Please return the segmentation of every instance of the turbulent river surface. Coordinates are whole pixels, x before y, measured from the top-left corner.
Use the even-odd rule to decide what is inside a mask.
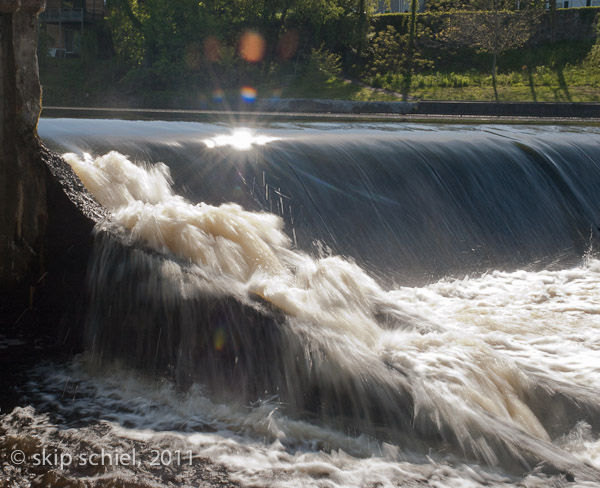
[[[600,261],[596,252],[600,233],[600,129],[578,127],[492,126],[447,126],[381,123],[274,123],[261,127],[184,122],[42,119],[38,130],[45,143],[62,154],[112,218],[97,227],[85,293],[84,352],[67,363],[38,364],[20,389],[21,406],[1,415],[2,449],[18,450],[23,457],[3,466],[6,486],[286,486],[357,487],[600,486]]]

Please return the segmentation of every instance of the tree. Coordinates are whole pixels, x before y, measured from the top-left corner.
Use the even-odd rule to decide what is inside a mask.
[[[408,36],[399,34],[393,26],[387,25],[385,29],[377,33],[370,42],[370,71],[372,75],[388,73],[403,73],[406,68],[406,56],[403,54],[407,51],[408,41]]]
[[[600,67],[600,21],[597,25],[597,30],[596,41],[589,54],[587,58],[588,61],[591,66]]]
[[[423,29],[409,24],[409,32],[402,34],[396,31],[395,27],[390,25],[375,34],[370,42],[369,57],[369,71],[372,76],[382,75],[388,73],[399,74],[403,75],[403,94],[407,99],[413,73],[426,68],[430,68],[434,65],[430,60],[424,59],[421,55],[417,41],[426,37],[428,33]]]
[[[410,90],[412,75],[414,68],[415,47],[416,41],[416,17],[418,4],[418,0],[411,0],[411,7],[410,24],[408,45],[407,60],[408,68],[404,79],[402,95],[403,95],[403,101],[408,101],[408,94]]]
[[[186,58],[194,58],[190,55],[190,50],[200,50],[201,41],[210,34],[218,31],[231,21],[230,10],[221,11],[214,1],[199,2],[195,0],[110,0],[108,4],[109,8],[109,22],[117,55],[131,71],[142,67],[143,75],[139,79],[155,88],[161,88],[183,82],[186,69]]]
[[[522,46],[530,39],[535,25],[539,21],[542,11],[539,5],[533,3],[524,5],[521,10],[515,11],[513,0],[475,0],[470,7],[475,11],[467,12],[456,12],[450,16],[446,23],[445,27],[439,35],[440,39],[461,46],[472,46],[479,52],[492,54],[492,81],[495,99],[499,101],[496,76],[498,55],[510,49],[514,49]]]
[[[555,43],[556,31],[556,16],[557,4],[556,0],[548,0],[550,14],[551,34],[551,43],[553,44]]]
[[[335,54],[344,54],[349,51],[360,52],[366,41],[369,19],[378,0],[118,0],[109,0],[110,13],[109,20],[118,56],[130,70],[127,79],[158,89],[176,87],[183,83],[190,84],[189,74],[193,71],[198,84],[216,83],[225,88],[242,79],[259,83],[275,73],[287,62],[309,61],[313,51],[322,47]],[[260,55],[249,58],[243,54],[246,50],[242,48],[247,33],[261,42]],[[208,38],[220,54],[207,57],[204,48]]]

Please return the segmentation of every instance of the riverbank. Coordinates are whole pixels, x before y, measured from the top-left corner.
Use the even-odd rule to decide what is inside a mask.
[[[157,109],[234,110],[246,103],[241,96],[241,87],[251,88],[246,97],[262,99],[309,99],[398,102],[402,100],[404,77],[400,74],[382,72],[361,77],[355,73],[352,79],[341,73],[332,74],[322,70],[299,66],[297,71],[253,80],[248,78],[232,79],[216,76],[209,81],[186,77],[158,86],[152,84],[142,71],[132,76],[118,59],[46,58],[40,57],[40,75],[43,88],[44,104],[49,106],[106,107],[119,107]],[[497,88],[500,102],[541,103],[600,103],[600,67],[591,54],[595,45],[593,40],[564,41],[505,52],[498,59]],[[412,77],[408,99],[415,101],[452,101],[491,102],[495,101],[490,72],[491,61],[486,54],[464,53],[446,53],[443,60],[438,61],[435,69],[416,73]]]

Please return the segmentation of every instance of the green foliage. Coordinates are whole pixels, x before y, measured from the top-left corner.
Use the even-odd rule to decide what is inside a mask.
[[[426,3],[426,10],[429,12],[450,12],[460,10],[469,10],[470,4],[471,4],[470,0],[431,0]]]
[[[46,61],[47,61],[49,48],[55,41],[47,32],[41,25],[38,31],[38,39],[37,50],[38,62],[40,66],[45,65]]]
[[[306,63],[304,75],[308,77],[324,79],[329,79],[333,77],[338,77],[342,72],[340,55],[330,52],[322,46],[319,48],[314,48],[312,49],[307,63]]]
[[[309,63],[314,56],[313,50],[325,44],[328,51],[345,57],[354,51],[360,51],[363,31],[377,2],[373,0],[263,0],[259,2],[247,0],[111,0],[109,21],[112,28],[117,54],[123,63],[133,71],[125,81],[154,88],[176,87],[192,74],[198,82],[223,88],[230,84],[245,83],[259,74],[265,77],[275,77],[290,70],[288,64]],[[264,51],[259,60],[244,59],[240,54],[239,44],[244,32],[249,30],[256,32],[264,41]],[[205,48],[207,40],[219,47],[216,55],[207,54]]]
[[[380,74],[384,75],[389,73],[396,74],[407,73],[409,69],[418,72],[424,69],[433,67],[432,61],[424,58],[418,50],[413,55],[412,63],[408,56],[409,50],[409,34],[399,34],[393,26],[389,25],[385,29],[376,33],[370,41],[369,60],[369,75],[374,76]],[[421,34],[416,36],[421,39]]]
[[[596,41],[589,54],[587,59],[588,64],[593,67],[600,67],[600,18],[595,29],[597,30],[596,37]]]
[[[132,19],[138,18],[135,16],[139,14],[137,0],[132,0],[130,8],[133,17],[127,14],[120,1],[114,0],[110,6],[108,20],[111,30],[116,53],[120,60],[127,65],[133,68],[141,66],[144,56],[144,45],[145,41],[144,34],[138,26],[134,26]]]
[[[588,63],[588,57],[592,44],[588,42],[563,42],[554,44],[550,43],[533,48],[510,50],[499,56],[498,63],[505,68],[497,72],[497,90],[500,99],[518,101],[600,101],[600,65]],[[464,100],[494,100],[491,75],[488,70],[490,54],[480,53],[471,55],[468,63],[460,65],[450,55],[439,62],[438,70],[413,74],[411,81],[411,93],[419,99]],[[392,91],[398,91],[403,88],[404,76],[397,74],[393,75],[389,74],[376,74],[371,78],[373,86]],[[464,53],[454,55],[462,60]],[[450,68],[459,65],[458,70]]]
[[[373,76],[382,73],[399,73],[404,70],[406,58],[405,55],[408,48],[408,34],[400,35],[393,26],[388,25],[385,29],[377,33],[373,38],[370,44],[371,52],[371,56],[370,71]]]
[[[84,65],[89,65],[97,59],[98,55],[98,39],[96,31],[92,29],[89,29],[84,31],[81,37],[80,54],[81,63]]]
[[[504,68],[498,71],[497,80],[500,100],[532,101],[534,92],[538,101],[600,101],[600,66],[588,64],[586,57],[593,44],[589,42],[562,42],[555,45],[548,44],[534,48],[509,51],[499,57],[499,66]],[[113,60],[98,60],[85,70],[77,58],[57,59],[49,57],[47,65],[40,65],[40,74],[44,88],[44,102],[50,105],[97,106],[137,106],[173,108],[202,108],[206,100],[211,98],[211,91],[193,78],[195,74],[188,74],[189,86],[166,90],[139,89],[133,92],[118,82],[123,75],[122,68]],[[426,71],[414,74],[411,80],[411,94],[420,99],[459,100],[490,100],[494,98],[488,66],[489,54],[473,54],[468,63],[474,67],[455,69],[449,67],[458,64],[449,57],[442,60],[435,71]],[[404,78],[402,74],[378,74],[372,77],[372,85],[385,90],[376,90],[335,77],[307,76],[300,69],[297,75],[290,74],[280,95],[286,97],[315,97],[357,100],[397,100],[400,96],[396,92],[402,89]],[[261,84],[256,86],[262,96],[270,96],[272,87]],[[225,93],[234,98],[238,94],[236,89]],[[558,72],[560,68],[565,84],[561,86]],[[569,94],[567,98],[565,86]]]
[[[437,12],[441,13],[446,12],[450,13],[460,11],[490,11],[501,10],[510,11],[525,10],[533,8],[543,8],[544,4],[537,0],[522,0],[518,3],[510,0],[495,0],[491,1],[485,0],[430,0],[426,2],[426,12]]]
[[[497,53],[523,46],[533,34],[535,25],[539,20],[542,10],[537,8],[512,11],[513,0],[478,0],[471,3],[471,7],[478,8],[467,15],[456,13],[447,18],[443,29],[438,34],[439,39],[449,44],[454,44],[458,46],[473,46],[481,52]]]
[[[425,2],[430,12],[422,14],[403,14],[373,15],[376,0],[135,0],[108,0],[109,16],[95,31],[83,31],[78,73],[73,72],[68,91],[62,87],[47,86],[49,96],[83,97],[97,88],[88,80],[97,65],[105,66],[114,92],[132,94],[150,105],[152,99],[162,106],[170,106],[169,97],[195,106],[211,99],[213,90],[221,90],[231,97],[236,97],[242,84],[254,86],[262,97],[276,89],[290,96],[322,96],[357,99],[396,98],[398,91],[426,97],[486,97],[494,75],[500,94],[519,91],[519,97],[532,96],[531,86],[538,87],[538,100],[551,95],[556,99],[578,97],[564,88],[569,85],[587,89],[596,85],[600,63],[600,47],[589,42],[545,45],[534,48],[526,46],[540,11],[527,8],[525,13],[511,11],[513,3],[506,0],[434,0]],[[263,56],[253,61],[244,58],[240,51],[240,39],[250,29],[264,40]],[[344,81],[349,76],[390,92],[380,92]],[[47,50],[48,40],[41,35],[39,46],[40,54]],[[488,70],[496,55],[500,69]],[[480,9],[475,12],[457,12],[465,7]],[[590,19],[599,9],[580,9],[591,12]],[[103,59],[117,57],[104,65]],[[53,69],[42,69],[47,75]]]
[[[446,22],[444,28],[438,35],[441,40],[451,45],[475,47],[479,52],[492,54],[492,65],[491,69],[492,83],[496,101],[500,101],[497,89],[497,56],[505,51],[523,46],[531,37],[534,31],[534,26],[540,21],[543,5],[536,0],[532,0],[520,10],[514,11],[514,5],[512,0],[472,0],[468,7],[474,10],[468,15],[456,14],[451,16]]]

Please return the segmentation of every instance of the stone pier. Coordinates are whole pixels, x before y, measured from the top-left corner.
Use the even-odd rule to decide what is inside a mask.
[[[79,305],[84,284],[87,261],[92,242],[91,232],[96,222],[106,217],[106,211],[94,201],[69,166],[59,157],[43,146],[37,135],[37,125],[41,110],[41,90],[38,71],[37,46],[38,15],[45,6],[45,0],[0,0],[0,333],[7,334],[29,328],[34,336],[38,327],[53,332]],[[71,327],[78,321],[72,313],[65,327]]]
[[[28,300],[29,288],[35,284],[43,272],[43,238],[48,221],[45,188],[45,170],[40,161],[40,145],[37,138],[36,128],[41,109],[41,92],[38,73],[36,49],[37,41],[37,15],[45,5],[45,0],[0,0],[0,114],[0,289],[6,293],[9,289],[14,300]]]

